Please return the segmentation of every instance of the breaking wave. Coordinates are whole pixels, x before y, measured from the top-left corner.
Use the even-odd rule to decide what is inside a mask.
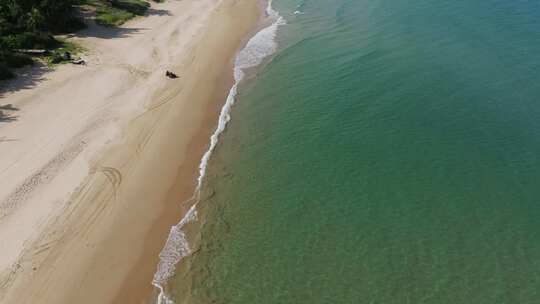
[[[172,227],[166,243],[159,256],[160,258],[152,284],[157,287],[160,291],[158,298],[158,304],[172,304],[173,302],[166,294],[164,287],[167,282],[174,274],[176,269],[176,265],[185,257],[190,255],[192,251],[186,237],[183,227],[188,223],[197,220],[197,212],[196,207],[199,201],[201,187],[206,174],[207,166],[210,158],[218,143],[219,136],[225,129],[231,118],[230,113],[235,102],[239,83],[245,78],[245,71],[259,65],[269,56],[276,52],[277,48],[276,36],[279,26],[286,23],[282,16],[272,8],[272,1],[269,1],[266,10],[267,19],[271,20],[271,24],[258,32],[250,39],[246,45],[237,55],[235,59],[234,72],[234,84],[231,88],[220,113],[217,128],[211,136],[209,147],[202,157],[199,167],[199,175],[197,181],[197,186],[193,197],[195,202],[181,221],[176,225]]]

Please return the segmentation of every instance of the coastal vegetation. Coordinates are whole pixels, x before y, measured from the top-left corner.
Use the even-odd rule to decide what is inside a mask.
[[[74,0],[0,0],[0,79],[4,79],[13,77],[12,69],[33,63],[31,56],[20,50],[37,49],[42,49],[46,50],[60,47],[61,43],[52,36],[53,33],[69,32],[81,28],[83,24],[81,20],[76,17],[74,7]]]
[[[150,5],[148,2],[141,0],[112,0],[108,1],[98,0],[86,0],[85,4],[95,8],[96,15],[95,20],[97,23],[105,26],[117,26],[136,16],[140,16],[145,14]]]
[[[68,33],[84,28],[85,24],[79,12],[82,8],[94,13],[96,23],[106,26],[117,26],[136,16],[144,15],[150,6],[148,2],[141,0],[0,0],[0,80],[14,77],[13,69],[32,64],[35,58],[39,56],[48,63],[58,63],[62,61],[60,55],[67,51],[73,52],[81,49],[74,45],[58,39],[53,36],[57,34]]]

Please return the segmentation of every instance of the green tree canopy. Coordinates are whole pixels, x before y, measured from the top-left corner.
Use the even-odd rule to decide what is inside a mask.
[[[43,32],[49,32],[62,31],[73,22],[73,8],[74,0],[0,0],[0,35],[4,35],[23,32],[27,31],[32,32],[42,31]]]

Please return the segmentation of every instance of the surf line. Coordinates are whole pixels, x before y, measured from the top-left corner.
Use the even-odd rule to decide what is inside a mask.
[[[264,59],[276,52],[277,48],[276,36],[279,27],[286,23],[285,19],[276,11],[272,7],[272,0],[269,0],[266,9],[266,18],[271,19],[271,24],[257,32],[247,43],[243,49],[236,55],[234,67],[234,83],[230,90],[228,95],[219,115],[218,124],[213,134],[211,135],[209,147],[202,157],[199,166],[199,175],[197,179],[197,185],[193,196],[186,203],[194,202],[186,214],[177,225],[172,227],[164,247],[159,255],[160,259],[152,283],[159,291],[157,302],[159,304],[175,304],[166,293],[164,287],[170,278],[174,275],[177,265],[184,257],[189,256],[192,252],[185,233],[182,229],[186,224],[197,220],[197,205],[200,200],[201,189],[206,173],[209,160],[218,143],[219,137],[222,134],[231,118],[231,110],[236,100],[238,86],[245,77],[245,70],[260,65]]]

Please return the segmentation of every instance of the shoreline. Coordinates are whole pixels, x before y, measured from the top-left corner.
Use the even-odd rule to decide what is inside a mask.
[[[189,241],[187,224],[203,220],[198,218],[198,206],[201,201],[201,192],[211,158],[217,147],[220,138],[232,118],[232,110],[238,96],[238,88],[246,78],[250,78],[251,73],[277,51],[278,46],[276,38],[278,29],[281,25],[286,24],[286,20],[272,7],[272,1],[261,2],[261,16],[258,28],[243,45],[241,49],[235,54],[233,68],[233,81],[220,112],[217,125],[210,138],[210,144],[200,160],[199,173],[197,180],[197,185],[193,194],[185,203],[192,205],[179,223],[172,227],[165,245],[160,254],[160,260],[152,284],[159,289],[158,304],[175,302],[169,298],[172,290],[177,290],[178,286],[171,286],[170,282],[177,274],[177,267],[182,267],[183,260],[198,250],[193,248],[199,246]]]
[[[162,7],[175,6],[180,12],[186,6],[208,5],[205,8],[208,15],[201,22],[199,29],[193,29],[192,37],[183,41],[189,51],[183,54],[176,53],[181,58],[176,70],[180,71],[182,79],[173,85],[157,83],[158,89],[149,86],[153,93],[143,99],[152,101],[142,110],[130,110],[136,117],[126,122],[120,132],[123,134],[109,137],[109,141],[104,145],[107,152],[89,165],[87,180],[70,196],[65,205],[60,205],[60,213],[44,216],[46,224],[40,227],[39,236],[24,248],[20,266],[6,284],[0,285],[0,297],[5,303],[32,303],[38,298],[40,303],[151,303],[154,286],[150,285],[159,259],[159,255],[171,226],[175,225],[189,206],[180,206],[180,203],[191,196],[195,187],[200,157],[208,145],[208,139],[232,82],[232,59],[259,20],[259,1],[240,2],[225,0],[213,7],[211,0],[198,5],[192,2],[186,4],[168,3],[160,4]],[[123,48],[110,43],[103,51],[120,52]],[[194,20],[201,8],[195,7],[190,11],[194,15],[186,16],[186,22]],[[144,25],[145,19],[138,18],[128,25]],[[152,75],[141,78],[144,82],[162,75]],[[135,69],[128,72],[144,74],[145,71]],[[172,28],[171,36],[182,35]],[[46,87],[54,78],[36,88]],[[133,61],[144,65],[143,59]],[[128,87],[127,92],[138,88]],[[58,178],[52,177],[51,185]],[[131,84],[133,86],[141,85],[141,82]],[[156,37],[147,37],[153,42]],[[110,137],[119,138],[111,142]],[[15,214],[9,216],[15,217],[23,215]],[[56,71],[49,75],[52,79]],[[49,185],[41,193],[45,193]],[[166,16],[163,19],[173,19]]]
[[[217,122],[230,90],[234,83],[234,59],[239,51],[258,30],[259,23],[262,18],[261,0],[254,0],[249,9],[256,11],[255,19],[250,20],[251,26],[247,28],[245,35],[240,39],[236,49],[229,55],[228,62],[221,76],[215,96],[210,99],[217,103],[209,105],[209,109],[203,123],[205,127],[200,129],[189,144],[190,150],[198,152],[191,154],[178,171],[179,175],[176,182],[167,195],[166,205],[173,208],[166,208],[155,224],[152,230],[166,231],[166,237],[158,242],[154,238],[155,232],[151,231],[145,239],[145,253],[139,262],[133,268],[130,273],[134,274],[141,271],[140,265],[147,264],[145,277],[151,280],[145,280],[145,289],[136,289],[136,293],[132,293],[135,289],[131,280],[125,282],[125,286],[117,296],[114,303],[125,303],[127,299],[151,299],[153,304],[158,297],[160,292],[154,284],[148,284],[155,275],[160,259],[159,255],[164,247],[171,228],[176,225],[186,216],[192,205],[184,203],[191,202],[197,189],[201,158],[208,148],[211,135],[216,127]],[[180,212],[172,210],[175,206],[181,208]],[[232,5],[227,9],[235,10]],[[147,263],[150,258],[153,263]],[[141,293],[142,297],[136,294]]]

